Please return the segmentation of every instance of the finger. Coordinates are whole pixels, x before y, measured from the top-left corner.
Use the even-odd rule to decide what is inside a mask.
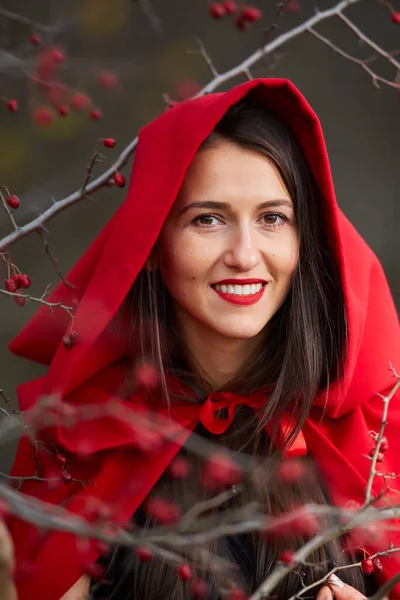
[[[326,585],[325,585],[320,588],[320,589],[316,597],[316,600],[332,600],[333,596],[331,589]]]
[[[13,547],[10,535],[8,530],[5,524],[0,520],[0,569],[12,570],[14,565],[14,554]]]
[[[327,578],[327,583],[329,586],[336,599],[337,600],[365,600],[367,597],[353,587],[344,583],[336,574],[332,574]]]

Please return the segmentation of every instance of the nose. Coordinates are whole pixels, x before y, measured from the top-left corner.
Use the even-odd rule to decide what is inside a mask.
[[[224,255],[224,261],[227,267],[235,268],[239,271],[250,271],[259,264],[261,258],[259,250],[257,246],[257,233],[252,231],[250,227],[241,227],[230,236],[229,242],[229,246]]]

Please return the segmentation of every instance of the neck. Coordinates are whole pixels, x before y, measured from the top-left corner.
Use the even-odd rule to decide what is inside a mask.
[[[202,377],[208,381],[213,391],[223,387],[234,378],[256,349],[260,341],[261,333],[253,338],[247,339],[226,338],[214,331],[207,330],[203,324],[190,322],[190,327],[181,322],[181,332],[186,350],[186,359],[191,368]]]

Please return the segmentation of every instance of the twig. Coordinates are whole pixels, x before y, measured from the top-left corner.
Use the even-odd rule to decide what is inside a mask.
[[[28,25],[34,26],[36,30],[40,30],[43,32],[47,32],[60,31],[58,27],[51,26],[45,25],[34,20],[11,11],[0,6],[0,15],[10,19],[11,20],[19,22]]]
[[[338,16],[362,41],[368,45],[378,54],[379,54],[391,63],[396,69],[396,70],[400,70],[400,63],[393,58],[390,52],[384,50],[367,36],[343,13],[339,13]]]
[[[38,231],[41,238],[44,248],[44,252],[48,255],[52,262],[55,267],[57,273],[61,280],[67,287],[72,288],[74,287],[63,275],[58,265],[59,261],[55,256],[52,251],[50,243],[45,239],[44,232],[43,228]]]
[[[285,6],[290,0],[280,0],[276,6],[276,11],[271,24],[264,31],[263,42],[263,46],[265,46],[273,30],[277,29],[279,21],[284,12]]]
[[[70,307],[63,305],[61,301],[59,302],[52,303],[44,300],[43,297],[39,298],[34,297],[29,295],[22,294],[14,292],[9,292],[8,290],[0,289],[0,293],[11,297],[22,298],[28,301],[36,302],[44,305],[49,307],[52,313],[55,308],[60,308],[65,311],[74,319],[74,313],[75,309],[74,307]]]
[[[201,55],[210,69],[213,76],[216,77],[218,76],[218,73],[214,64],[206,49],[204,44],[200,38],[196,36],[195,40],[198,45],[200,50],[197,54],[201,54]],[[189,54],[193,54],[194,52],[189,50],[188,52]]]
[[[88,195],[107,185],[113,185],[112,177],[115,173],[116,168],[119,170],[125,165],[136,147],[138,138],[136,137],[133,141],[128,144],[115,162],[110,168],[97,178],[88,184],[85,191],[79,190],[71,194],[63,199],[56,202],[38,217],[7,236],[0,241],[0,249],[3,250],[16,241],[26,236],[35,231],[42,229],[44,223],[77,202],[81,200]]]
[[[338,15],[349,6],[362,0],[343,0],[335,6],[327,10],[318,12],[303,23],[278,37],[251,55],[240,64],[222,74],[218,75],[193,97],[197,97],[210,93],[231,79],[244,74],[251,80],[250,67],[266,54],[274,51],[304,32],[327,19]],[[84,196],[81,189],[52,205],[37,218],[0,240],[0,250],[5,248],[34,231],[40,230],[44,223],[73,204],[81,200]],[[89,184],[86,189],[86,194],[88,195],[107,185],[112,185],[111,179],[115,172],[116,168],[119,169],[127,163],[137,144],[137,137],[128,144],[112,167]]]
[[[395,82],[382,77],[374,72],[367,64],[367,61],[363,60],[357,58],[352,56],[337,46],[331,41],[327,38],[322,35],[311,27],[307,30],[313,35],[320,41],[327,45],[336,52],[348,60],[362,67],[371,77],[375,86],[379,88],[378,81],[387,85],[395,88],[399,88],[399,84]]]
[[[13,227],[15,231],[16,231],[20,230],[13,216],[13,214],[8,205],[4,197],[2,192],[0,190],[0,196],[1,202],[5,211],[6,211],[7,215],[10,220]]]
[[[389,403],[397,391],[400,387],[400,378],[391,365],[392,374],[397,378],[397,382],[387,396],[378,395],[382,398],[384,404],[383,409],[381,425],[376,441],[376,447],[371,462],[371,466],[365,494],[364,505],[371,501],[372,491],[372,487],[374,479],[378,454],[380,451],[380,447],[385,427],[387,423],[387,418]]]

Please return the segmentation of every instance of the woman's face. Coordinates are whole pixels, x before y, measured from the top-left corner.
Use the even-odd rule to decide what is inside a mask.
[[[258,153],[221,141],[216,145],[197,153],[186,174],[178,196],[160,234],[158,259],[163,280],[173,299],[179,320],[184,329],[195,327],[226,338],[245,339],[257,336],[278,310],[288,293],[298,259],[298,239],[293,203],[278,171],[271,161]]]

